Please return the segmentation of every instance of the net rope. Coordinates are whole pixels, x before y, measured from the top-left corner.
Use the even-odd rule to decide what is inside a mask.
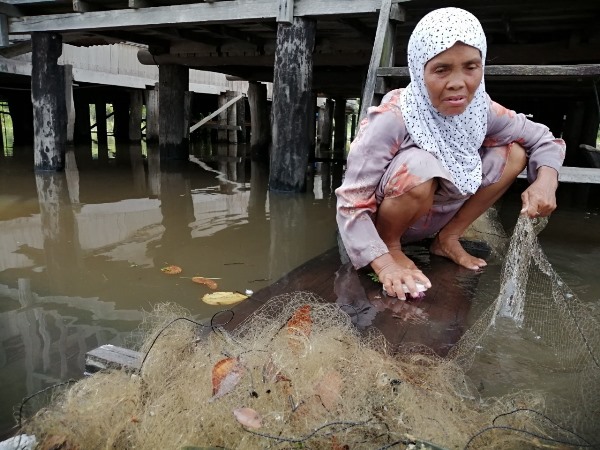
[[[114,370],[97,373],[56,394],[51,404],[24,421],[23,431],[37,436],[43,450],[58,440],[65,449],[92,449],[275,448],[371,449],[376,448],[423,448],[440,449],[589,448],[600,444],[596,428],[600,420],[600,370],[598,353],[600,326],[587,305],[579,300],[554,271],[537,242],[535,222],[521,216],[506,248],[503,234],[492,233],[498,240],[497,252],[507,251],[498,296],[443,359],[419,344],[393,348],[375,328],[360,333],[344,310],[309,292],[294,292],[272,298],[231,332],[218,328],[206,336],[192,320],[176,320],[190,315],[175,304],[159,304],[144,322],[144,364],[138,373]],[[534,379],[500,396],[481,396],[471,376],[491,335],[501,328],[515,333],[521,348],[536,352],[536,362],[560,388],[551,393]]]

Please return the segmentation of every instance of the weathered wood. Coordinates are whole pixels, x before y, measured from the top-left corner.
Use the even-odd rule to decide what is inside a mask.
[[[307,116],[312,98],[312,53],[315,41],[316,24],[314,20],[295,17],[291,25],[278,24],[277,43],[274,72],[272,116],[272,133],[273,145],[270,161],[269,189],[275,191],[302,192],[305,188],[305,179],[310,148],[308,140],[308,124],[314,119]]]
[[[139,352],[109,344],[101,346],[86,353],[85,362],[85,369],[87,376],[102,370],[113,369],[122,369],[132,371],[138,371],[141,366],[141,362],[143,358],[143,354]]]
[[[319,123],[318,121],[319,129],[318,135],[319,141],[319,148],[322,150],[329,150],[331,147],[333,131],[333,124],[334,104],[332,99],[326,99],[325,103],[321,106],[319,114]]]
[[[250,144],[251,158],[254,160],[268,160],[268,149],[271,139],[269,109],[267,99],[267,89],[265,84],[254,82],[250,82],[247,91],[250,113],[251,130],[250,139]]]
[[[279,0],[278,9],[278,14],[276,20],[277,22],[281,22],[291,24],[293,20],[294,14],[294,0]]]
[[[65,99],[67,114],[67,130],[66,139],[68,143],[73,143],[74,139],[75,118],[75,109],[73,91],[73,69],[72,65],[64,65],[65,87]]]
[[[237,127],[237,142],[240,144],[245,144],[247,141],[246,118],[246,101],[243,97],[235,103],[236,113],[236,122],[235,126]]]
[[[90,120],[89,105],[88,100],[80,95],[76,95],[74,97],[75,118],[74,123],[74,132],[73,141],[77,144],[87,144],[91,142]]]
[[[190,128],[190,133],[194,131],[208,122],[216,116],[222,113],[223,111],[239,101],[239,100],[243,98],[243,93],[226,102],[222,105],[215,111],[210,114],[192,126]],[[224,128],[227,125],[223,124]],[[223,125],[219,125],[220,128]]]
[[[129,141],[134,142],[140,142],[142,137],[141,130],[142,115],[143,101],[143,95],[142,91],[138,90],[132,90],[130,93],[129,124]]]
[[[579,148],[583,151],[585,157],[589,164],[594,168],[600,168],[600,149],[590,145],[584,144],[580,144]]]
[[[346,105],[346,100],[343,98],[335,98],[335,110],[334,114],[335,118],[335,126],[334,145],[334,149],[339,150],[345,149],[346,142],[347,138]]]
[[[559,169],[559,182],[566,183],[578,183],[582,184],[586,183],[593,184],[600,184],[600,168],[587,168],[564,166]],[[526,179],[527,177],[527,172],[523,171],[517,178]]]
[[[145,90],[146,114],[146,142],[158,142],[159,138],[159,104],[158,85],[157,88],[153,90]]]
[[[233,106],[227,109],[227,125],[230,127],[237,127],[237,107]],[[231,129],[227,129],[227,140],[229,144],[237,144],[237,130]],[[226,98],[228,102],[238,97],[235,92],[231,91],[227,91]]]
[[[97,11],[100,9],[98,6],[87,1],[79,0],[73,0],[73,10],[76,12],[82,13],[86,12]]]
[[[145,0],[128,0],[128,4],[129,8],[137,9],[151,7],[152,5],[151,1]]]
[[[224,107],[228,103],[226,94],[224,93],[218,96],[218,104],[220,113],[218,115],[218,120],[219,128],[217,132],[217,143],[226,143],[228,135],[225,128],[228,124],[227,115],[227,108]]]
[[[159,67],[159,141],[161,160],[187,160],[189,156],[188,140],[185,136],[190,132],[187,124],[189,119],[185,116],[185,94],[189,86],[189,68],[180,66],[163,65]]]
[[[4,14],[0,14],[0,48],[6,47],[10,45],[9,37],[8,32],[8,25],[7,16]]]
[[[557,79],[597,78],[600,74],[600,64],[581,64],[579,65],[486,65],[485,70],[485,78],[517,80],[518,79],[534,80]],[[394,77],[409,80],[410,77],[408,67],[380,67],[377,71],[377,76],[382,77]]]
[[[279,0],[236,0],[227,2],[203,3],[196,3],[140,9],[88,12],[84,21],[78,13],[39,16],[33,21],[20,18],[13,18],[9,20],[10,33],[15,34],[37,31],[93,31],[144,26],[151,27],[167,23],[190,24],[223,23],[234,20],[239,21],[265,21],[277,19]],[[320,0],[302,0],[295,5],[294,17],[310,16],[337,17],[341,15],[375,13],[381,4],[380,0],[356,0],[340,2],[324,2]]]
[[[107,125],[106,108],[106,104],[102,101],[97,101],[95,104],[96,128],[96,136],[98,144],[107,144]]]
[[[397,5],[393,5],[391,0],[382,0],[377,29],[370,62],[361,100],[360,120],[366,116],[367,109],[377,103],[375,96],[376,83],[378,75],[378,69],[382,67],[394,66],[395,50],[395,22],[391,20],[391,13],[392,5],[397,9]]]
[[[356,114],[352,114],[351,117],[351,129],[350,140],[353,141],[356,135],[357,123],[357,116]]]
[[[129,105],[130,101],[129,96],[125,94],[113,100],[113,110],[114,114],[113,121],[113,135],[116,143],[129,143]]]
[[[49,33],[32,33],[32,59],[31,96],[33,107],[34,139],[34,166],[36,170],[58,171],[64,169],[64,154],[66,143],[67,126],[64,69],[56,63],[62,52],[62,39],[60,35]]]

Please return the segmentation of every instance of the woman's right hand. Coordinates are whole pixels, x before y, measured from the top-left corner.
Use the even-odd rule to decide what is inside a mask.
[[[420,283],[427,289],[431,287],[431,283],[427,277],[411,261],[406,258],[411,263],[411,267],[405,267],[397,262],[388,252],[372,261],[371,265],[380,280],[387,295],[397,297],[402,300],[406,300],[406,294],[404,291],[404,284],[412,296],[417,297],[420,291],[417,287],[416,283]]]

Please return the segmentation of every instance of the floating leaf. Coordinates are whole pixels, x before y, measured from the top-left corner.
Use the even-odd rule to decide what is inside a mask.
[[[237,358],[233,358],[229,357],[221,360],[216,363],[212,370],[212,390],[213,396],[210,401],[212,401],[223,396],[232,391],[241,379],[245,371],[244,367]]]
[[[232,304],[237,303],[248,298],[248,296],[237,292],[226,292],[221,291],[205,294],[201,299],[206,303],[210,305],[228,305]]]
[[[214,290],[218,287],[217,283],[213,280],[211,279],[199,276],[196,276],[191,278],[191,279],[194,283],[203,284],[210,288]]]
[[[182,272],[182,268],[178,266],[174,265],[168,265],[160,269],[162,272],[169,275],[174,275],[178,274]]]
[[[249,428],[260,428],[262,425],[262,419],[259,413],[253,409],[245,407],[246,408],[238,408],[233,411],[234,416],[239,423]]]

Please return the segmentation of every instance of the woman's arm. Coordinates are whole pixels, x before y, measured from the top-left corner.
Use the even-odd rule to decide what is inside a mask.
[[[527,175],[530,185],[521,196],[523,204],[521,212],[533,217],[549,215],[556,207],[555,193],[558,185],[558,172],[564,160],[566,146],[563,140],[555,138],[546,126],[532,121],[523,115],[507,109],[497,103],[490,100],[490,107],[488,117],[488,131],[483,146],[509,145],[513,142],[517,142],[526,149],[528,157]]]
[[[347,166],[343,183],[336,191],[337,199],[337,221],[340,235],[353,265],[358,268],[368,265],[371,261],[388,252],[387,247],[377,233],[373,220],[377,207],[375,192],[387,166],[398,151],[407,134],[399,107],[393,103],[385,103],[378,107],[370,108],[366,119],[362,121],[358,134],[351,145],[347,160]]]

